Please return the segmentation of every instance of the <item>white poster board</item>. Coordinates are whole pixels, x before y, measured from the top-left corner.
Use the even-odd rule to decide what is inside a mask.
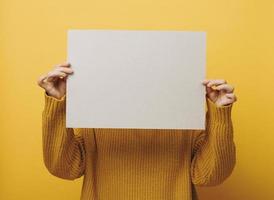
[[[205,129],[205,89],[201,82],[205,77],[206,53],[206,32],[181,31],[105,30],[68,30],[68,59],[74,72],[67,80],[66,121],[66,127],[77,128],[123,128],[164,129]]]

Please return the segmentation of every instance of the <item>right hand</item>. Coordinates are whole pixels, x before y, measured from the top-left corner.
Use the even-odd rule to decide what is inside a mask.
[[[44,89],[48,95],[54,97],[58,99],[61,99],[66,93],[66,85],[67,77],[73,73],[73,71],[70,67],[70,64],[68,63],[62,63],[64,64],[60,64],[56,65],[54,69],[46,74],[39,77],[37,81],[38,85]]]

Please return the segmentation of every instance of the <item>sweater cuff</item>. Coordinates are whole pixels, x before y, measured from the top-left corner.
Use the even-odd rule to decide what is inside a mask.
[[[60,99],[58,99],[52,96],[49,96],[44,90],[44,98],[45,102],[44,109],[44,114],[48,116],[50,115],[55,116],[57,114],[59,114],[65,111],[66,101],[66,94]]]
[[[207,97],[206,98],[208,110],[209,118],[210,119],[215,122],[220,123],[226,123],[230,122],[231,118],[231,114],[232,106],[234,104],[231,104],[223,106],[218,106],[212,101]]]

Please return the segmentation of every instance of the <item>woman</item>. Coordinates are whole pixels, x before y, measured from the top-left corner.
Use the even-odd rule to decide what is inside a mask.
[[[204,80],[203,83],[206,88],[207,113],[206,118],[206,130],[148,129],[131,129],[65,128],[66,84],[67,77],[73,73],[69,63],[65,63],[56,66],[53,70],[38,78],[38,83],[44,90],[45,103],[42,115],[42,131],[44,163],[50,173],[61,178],[71,180],[84,176],[81,196],[81,200],[93,200],[97,199],[104,200],[176,200],[193,200],[198,199],[194,185],[206,186],[221,184],[233,171],[236,159],[235,146],[233,139],[233,128],[231,118],[231,111],[232,105],[236,100],[233,87],[224,80]]]

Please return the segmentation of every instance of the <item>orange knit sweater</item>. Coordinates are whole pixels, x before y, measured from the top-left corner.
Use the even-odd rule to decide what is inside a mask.
[[[194,185],[208,186],[222,183],[232,172],[235,165],[236,156],[233,138],[233,129],[231,117],[231,111],[232,105],[218,107],[207,98],[206,130],[146,129],[135,129],[81,128],[65,128],[66,94],[61,100],[47,95],[44,91],[45,103],[42,118],[42,135],[44,164],[50,173],[63,179],[73,180],[84,175],[81,196],[81,200],[198,200]]]

